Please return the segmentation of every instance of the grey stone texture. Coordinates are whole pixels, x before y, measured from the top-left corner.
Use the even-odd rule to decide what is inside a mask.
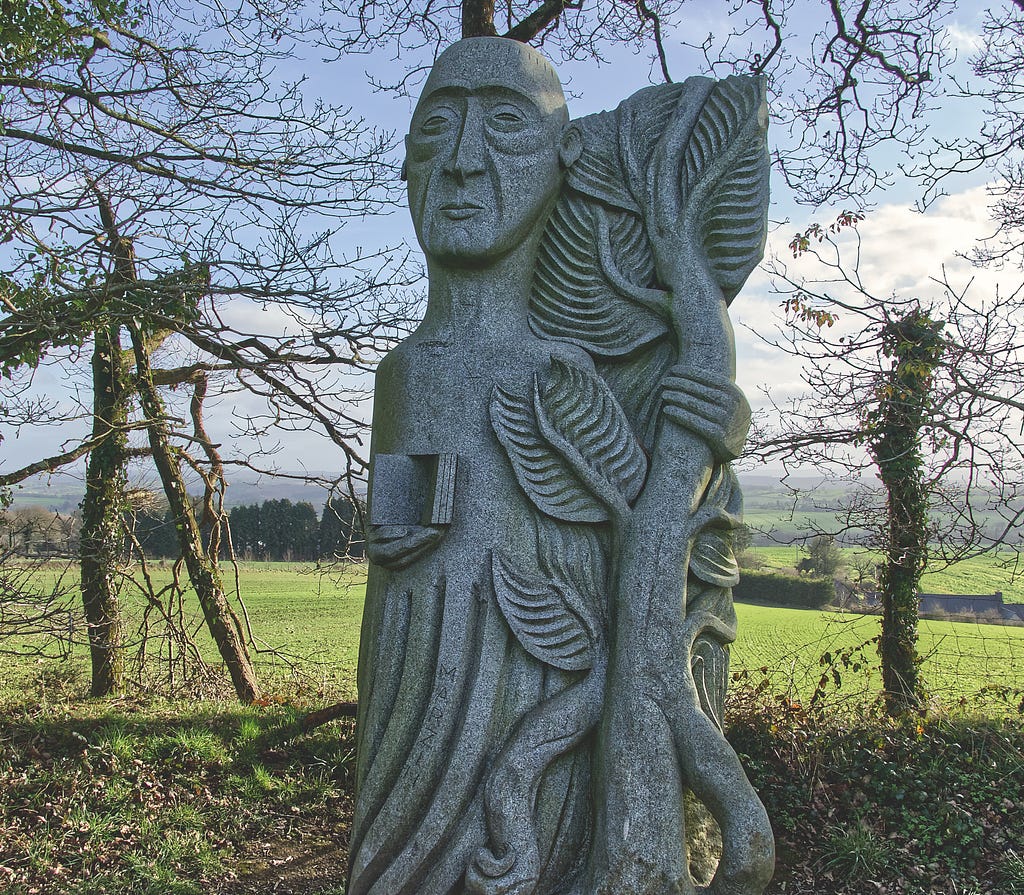
[[[742,500],[728,463],[742,451],[750,409],[734,382],[734,347],[727,306],[764,252],[768,175],[763,87],[758,79],[692,80],[640,90],[614,110],[570,121],[557,75],[544,57],[522,43],[478,37],[451,46],[437,58],[415,110],[406,143],[409,204],[429,271],[429,301],[422,325],[382,361],[376,379],[368,539],[370,567],[359,667],[358,771],[348,895],[760,895],[771,875],[775,856],[769,819],[721,731],[730,642],[736,637],[731,588],[739,578],[731,542]],[[721,831],[721,859],[713,870],[705,848],[687,858],[685,795],[693,793]]]

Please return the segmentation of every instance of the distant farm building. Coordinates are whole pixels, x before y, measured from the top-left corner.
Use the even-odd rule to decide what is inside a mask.
[[[959,618],[974,621],[985,621],[999,623],[1024,624],[1024,604],[1004,604],[1002,592],[996,592],[992,594],[935,594],[923,593],[919,594],[919,615],[924,618],[941,619]],[[872,606],[879,605],[878,594],[872,593],[867,595],[867,603]]]

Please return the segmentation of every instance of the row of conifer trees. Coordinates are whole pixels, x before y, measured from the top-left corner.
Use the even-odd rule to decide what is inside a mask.
[[[339,558],[363,559],[363,542],[361,512],[348,497],[329,497],[319,515],[312,504],[306,501],[294,502],[287,499],[266,500],[262,503],[232,507],[228,515],[232,545],[236,558],[269,561],[318,561]],[[137,514],[135,522],[136,536],[148,556],[169,558],[176,555],[177,547],[173,519],[169,512],[142,511]],[[227,539],[222,537],[222,554],[228,554]]]

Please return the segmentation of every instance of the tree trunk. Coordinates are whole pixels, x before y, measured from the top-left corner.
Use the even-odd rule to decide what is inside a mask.
[[[92,670],[91,695],[100,697],[119,692],[123,688],[122,623],[120,612],[116,566],[123,544],[122,518],[124,497],[127,405],[121,374],[121,346],[118,326],[96,330],[92,361],[93,385],[93,447],[89,455],[80,539],[81,590],[89,640]]]
[[[886,473],[886,464],[880,464],[883,483],[888,492],[888,544],[880,583],[883,611],[881,636],[878,647],[881,660],[885,707],[889,716],[900,717],[920,708],[920,686],[917,648],[919,603],[918,589],[921,576],[926,564],[927,521],[925,496],[919,473],[915,476],[892,475]],[[915,439],[907,446],[911,449],[917,448]]]
[[[497,32],[494,23],[494,13],[495,9],[494,0],[462,0],[462,38],[486,36],[496,36]]]
[[[941,323],[934,322],[927,313],[918,309],[886,324],[881,333],[884,353],[895,361],[880,390],[881,395],[870,448],[887,494],[887,528],[885,542],[885,564],[880,577],[880,596],[883,610],[882,630],[878,648],[881,661],[885,708],[890,717],[902,717],[921,709],[922,692],[917,651],[920,579],[928,561],[928,502],[923,480],[923,464],[919,441],[927,419],[933,370],[942,352]]]
[[[260,694],[255,672],[247,648],[240,620],[229,604],[215,560],[207,553],[179,464],[173,454],[167,430],[164,404],[153,383],[147,347],[143,335],[135,328],[130,329],[137,370],[140,401],[146,421],[151,450],[175,524],[180,551],[201,606],[208,628],[225,663],[240,701],[250,703],[259,698]]]

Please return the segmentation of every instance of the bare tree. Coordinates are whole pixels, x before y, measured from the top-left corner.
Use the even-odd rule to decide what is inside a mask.
[[[974,259],[983,262],[1024,261],[1024,0],[1009,0],[1005,5],[997,5],[985,12],[980,35],[980,45],[969,61],[973,78],[958,78],[950,88],[950,101],[982,105],[984,114],[981,130],[967,129],[952,138],[937,138],[925,146],[922,155],[908,169],[926,188],[921,204],[926,205],[943,194],[958,175],[981,171],[989,176],[994,228],[991,237],[973,251]]]
[[[1004,546],[1019,549],[1024,511],[1024,448],[1019,437],[1024,413],[1019,384],[1024,380],[1024,347],[1018,327],[1024,313],[1024,287],[1009,295],[974,296],[969,286],[959,290],[944,279],[936,281],[935,295],[906,298],[874,295],[860,277],[860,216],[845,214],[830,228],[814,226],[791,242],[793,255],[818,262],[812,279],[803,279],[777,258],[772,269],[777,287],[785,297],[786,325],[765,341],[803,361],[806,393],[784,404],[772,402],[774,424],[760,431],[752,454],[759,459],[780,461],[789,469],[812,466],[834,478],[843,473],[855,485],[830,535],[867,544],[885,555],[880,581],[883,618],[880,644],[885,702],[891,714],[902,714],[920,706],[916,636],[918,583],[927,563],[940,566]],[[877,488],[866,483],[872,472],[882,484]]]
[[[28,423],[68,417],[66,410],[33,402],[24,380],[40,363],[58,363],[70,371],[91,355],[93,399],[82,411],[92,431],[47,457],[0,475],[3,485],[89,457],[84,515],[82,585],[94,660],[94,693],[118,689],[119,634],[115,565],[124,552],[125,465],[130,459],[155,460],[177,518],[191,580],[242,699],[258,693],[240,634],[216,578],[219,525],[208,526],[213,543],[203,544],[186,495],[181,462],[204,484],[208,514],[224,488],[224,461],[205,428],[203,406],[210,391],[242,388],[263,399],[265,411],[240,414],[241,427],[258,436],[270,426],[322,428],[339,449],[339,474],[357,475],[365,463],[357,440],[363,424],[347,374],[367,371],[405,317],[391,290],[403,259],[387,250],[351,259],[335,256],[334,239],[345,218],[387,205],[393,170],[385,160],[390,141],[332,105],[305,106],[297,85],[276,78],[273,67],[289,54],[290,36],[304,30],[297,5],[244,3],[236,8],[151,2],[123,8],[79,0],[66,8],[13,1],[11,19],[18,27],[0,34],[7,52],[0,67],[3,197],[0,203],[0,354],[5,404]],[[265,333],[244,323],[271,306],[278,321]],[[134,371],[121,361],[123,334],[131,339]],[[173,390],[191,389],[186,423]],[[132,440],[133,429],[148,432],[148,445]],[[150,362],[158,347],[164,364]]]

